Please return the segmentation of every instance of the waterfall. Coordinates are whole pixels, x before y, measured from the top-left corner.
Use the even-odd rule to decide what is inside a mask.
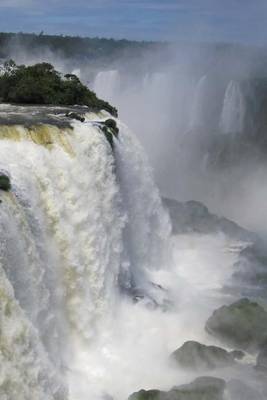
[[[163,267],[164,259],[171,228],[167,214],[163,210],[159,193],[154,183],[151,170],[146,157],[139,143],[124,124],[120,124],[120,137],[115,150],[116,158],[117,174],[121,189],[123,204],[126,211],[128,221],[124,233],[124,254],[125,256],[123,273],[128,279],[126,286],[142,287],[146,291],[144,287],[147,283],[146,274],[152,269],[159,269]]]
[[[160,197],[141,146],[125,126],[119,122],[120,134],[113,150],[98,126],[92,119],[104,117],[89,114],[85,123],[75,122],[72,129],[47,125],[39,125],[31,128],[17,125],[0,127],[0,170],[9,176],[12,184],[11,193],[1,192],[0,217],[1,244],[0,249],[0,319],[1,323],[0,340],[1,357],[0,388],[1,399],[38,400],[67,399],[68,380],[66,374],[80,351],[82,355],[97,334],[99,321],[112,314],[121,290],[131,293],[138,291],[156,301],[157,286],[152,281],[151,271],[164,267],[170,229],[169,220],[162,207]]]
[[[109,71],[101,71],[97,73],[94,83],[94,91],[97,93],[98,97],[103,98],[108,101],[112,101],[114,100],[114,96],[119,89],[120,85],[120,76],[118,71],[116,70],[111,70]]]
[[[246,108],[246,104],[242,89],[239,83],[234,81],[231,81],[226,88],[221,117],[220,122],[220,126],[221,132],[225,134],[232,133],[242,133],[244,129],[245,122]]]
[[[201,127],[205,125],[206,113],[206,104],[208,100],[207,97],[207,87],[208,79],[206,75],[201,77],[197,83],[194,94],[193,99],[192,109],[190,121],[190,127],[191,129]]]

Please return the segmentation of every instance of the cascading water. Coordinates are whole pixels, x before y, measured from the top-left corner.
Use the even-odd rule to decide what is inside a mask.
[[[196,87],[193,100],[192,111],[190,123],[190,128],[195,128],[202,127],[205,123],[205,101],[207,101],[206,97],[207,87],[207,83],[208,79],[206,75],[202,77],[201,77],[196,86]]]
[[[158,191],[154,185],[150,169],[140,146],[124,126],[120,125],[120,136],[113,151],[98,125],[89,119],[96,117],[91,113],[85,123],[75,122],[72,129],[43,125],[29,128],[22,126],[0,126],[0,170],[10,177],[13,191],[1,194],[0,221],[1,240],[0,257],[1,266],[0,271],[1,321],[0,344],[3,369],[0,375],[1,399],[37,400],[68,399],[66,373],[86,350],[96,336],[100,321],[115,311],[114,305],[121,289],[131,294],[151,297],[161,289],[149,282],[151,272],[164,264],[164,251],[170,233],[169,220],[162,207]],[[76,399],[70,392],[70,399]]]
[[[246,105],[245,99],[239,82],[231,81],[226,88],[221,117],[220,122],[220,128],[222,133],[227,134],[231,133],[238,134],[242,133],[244,129],[245,125]]]
[[[123,204],[127,214],[128,223],[124,232],[125,237],[124,246],[126,259],[124,263],[125,266],[129,265],[130,270],[123,271],[128,277],[127,287],[132,286],[142,288],[146,292],[148,288],[143,287],[149,281],[145,279],[145,274],[152,270],[161,268],[164,261],[161,257],[165,257],[170,233],[170,226],[169,219],[162,208],[159,193],[155,187],[150,168],[149,168],[147,159],[135,137],[131,135],[126,126],[120,124],[121,135],[115,149],[117,172],[118,179],[120,184]]]

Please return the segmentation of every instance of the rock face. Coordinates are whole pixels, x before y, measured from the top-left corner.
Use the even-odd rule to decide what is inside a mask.
[[[257,357],[256,369],[263,372],[267,373],[267,342],[265,342],[261,347],[260,351]]]
[[[232,285],[237,286],[244,295],[247,296],[253,295],[254,296],[266,298],[267,296],[267,259],[266,242],[258,240],[257,242],[247,247],[241,251],[238,262],[234,266],[235,271],[232,277],[231,282]]]
[[[168,210],[171,218],[173,234],[196,232],[205,234],[212,233],[221,232],[234,239],[254,242],[258,237],[254,234],[244,229],[232,221],[228,220],[228,219],[211,214],[206,206],[199,202],[195,201],[189,201],[184,203],[171,199],[164,198],[163,203]]]
[[[176,363],[183,368],[202,371],[207,370],[212,370],[217,368],[221,368],[230,366],[234,364],[236,359],[240,359],[244,357],[244,353],[239,351],[228,352],[220,347],[214,346],[207,346],[194,341],[189,341],[184,343],[182,347],[175,351],[171,356]]]
[[[71,119],[75,119],[81,122],[84,122],[85,121],[85,117],[84,117],[81,115],[75,112],[68,112],[67,114],[66,112],[66,117],[67,117]]]
[[[172,388],[171,390],[167,392],[156,390],[147,390],[149,391],[142,390],[131,395],[128,400],[223,400],[223,395],[225,387],[225,381],[221,379],[210,377],[200,377],[195,380],[192,383]]]
[[[105,135],[107,140],[109,143],[112,149],[113,149],[114,145],[114,137],[116,137],[117,139],[119,132],[119,128],[118,128],[115,120],[111,119],[108,119],[103,122],[100,123],[100,128]]]
[[[0,174],[0,190],[7,191],[9,191],[11,188],[10,178],[8,176],[4,174]]]
[[[264,399],[260,393],[254,389],[253,389],[240,380],[234,379],[230,380],[227,384],[227,391],[229,395],[230,400],[264,400]]]
[[[213,315],[208,320],[206,324],[206,330],[212,335],[218,338],[231,346],[233,346],[243,350],[252,350],[257,348],[267,339],[267,312],[258,303],[249,301],[248,299],[244,298],[228,306],[224,306],[214,311]]]

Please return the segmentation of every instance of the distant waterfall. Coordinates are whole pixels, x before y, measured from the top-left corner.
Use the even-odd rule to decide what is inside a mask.
[[[128,290],[139,288],[150,296],[153,285],[149,283],[149,271],[163,267],[170,230],[169,220],[162,207],[160,197],[141,147],[126,127],[120,124],[120,135],[113,151],[101,130],[92,121],[93,113],[85,123],[74,123],[73,130],[45,125],[34,128],[15,126],[0,126],[0,169],[10,176],[13,190],[9,193],[1,192],[0,217],[1,244],[0,249],[0,318],[1,322],[0,347],[1,374],[0,397],[6,400],[16,399],[23,400],[64,400],[68,398],[67,393],[68,382],[62,383],[65,369],[70,368],[73,352],[84,351],[95,334],[99,320],[112,312],[122,284]]]
[[[245,123],[246,108],[246,104],[244,96],[241,87],[239,83],[232,80],[228,85],[226,89],[221,117],[220,122],[220,128],[223,134],[234,133],[242,133],[244,129]]]
[[[114,96],[119,89],[120,85],[120,76],[118,71],[116,70],[111,70],[109,71],[102,71],[97,73],[94,83],[94,91],[97,93],[98,97],[103,98],[108,101],[112,101],[114,100]]]
[[[205,123],[205,116],[206,118],[205,109],[205,102],[207,102],[206,94],[207,90],[207,77],[206,75],[201,77],[196,86],[194,95],[193,100],[192,110],[190,124],[190,128],[195,128],[203,126]]]

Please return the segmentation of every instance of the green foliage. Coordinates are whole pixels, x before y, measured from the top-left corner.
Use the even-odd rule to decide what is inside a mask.
[[[118,128],[115,120],[111,119],[108,119],[101,123],[100,127],[102,131],[105,135],[112,149],[113,149],[114,145],[114,135],[117,139],[119,132],[119,128]]]
[[[115,136],[117,137],[119,132],[119,128],[118,128],[115,120],[113,119],[106,119],[104,123],[106,127],[110,129]]]
[[[3,73],[0,77],[0,97],[2,102],[29,104],[72,105],[85,105],[96,111],[103,109],[117,117],[117,110],[108,103],[97,98],[96,94],[81,83],[78,77],[72,74],[68,74],[62,77],[60,73],[56,71],[52,65],[48,63],[41,63],[26,67],[23,65],[17,66],[12,60],[7,63],[5,63]]]
[[[143,42],[124,40],[119,40],[100,38],[89,38],[74,36],[50,35],[42,34],[38,35],[30,33],[10,33],[0,32],[0,57],[7,58],[9,53],[10,45],[15,46],[17,45],[25,51],[35,54],[42,49],[46,50],[49,49],[54,53],[64,58],[72,58],[94,62],[97,60],[109,60],[109,62],[116,59],[120,56],[125,54],[140,55],[141,52],[148,49],[157,49],[162,47],[162,44],[150,42]]]

